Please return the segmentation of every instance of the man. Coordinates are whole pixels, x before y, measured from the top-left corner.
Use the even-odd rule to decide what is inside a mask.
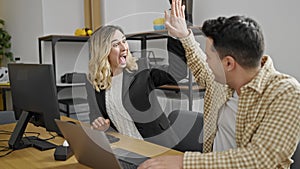
[[[201,50],[192,33],[187,27],[184,18],[184,7],[179,0],[173,0],[170,15],[165,11],[166,25],[170,36],[179,38],[185,48],[188,65],[192,71],[196,81],[200,85],[206,87],[204,110],[204,145],[203,154],[199,152],[186,152],[181,156],[162,156],[145,161],[138,169],[152,168],[209,168],[213,169],[220,168],[264,168],[288,168],[292,162],[291,157],[294,152],[299,141],[300,133],[300,85],[294,78],[276,71],[269,56],[263,56],[264,48],[264,39],[260,26],[252,19],[241,16],[235,16],[228,18],[221,17],[217,19],[204,22],[202,29],[203,33],[208,37],[206,42],[205,55]],[[206,54],[207,60],[203,60]]]

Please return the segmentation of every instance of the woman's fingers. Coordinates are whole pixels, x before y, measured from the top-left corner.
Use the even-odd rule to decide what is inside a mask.
[[[95,129],[101,130],[105,130],[108,129],[108,128],[110,124],[110,120],[109,119],[105,119],[102,117],[98,117],[100,118],[95,119],[93,123],[92,121],[92,127]]]

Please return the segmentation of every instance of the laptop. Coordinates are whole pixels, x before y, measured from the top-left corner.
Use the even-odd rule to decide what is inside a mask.
[[[71,123],[67,121],[62,121],[55,118],[55,121],[60,130],[67,141],[75,156],[78,162],[84,165],[88,166],[92,168],[107,168],[122,169],[131,168],[135,169],[140,164],[150,158],[121,148],[116,148],[112,149],[106,135],[103,131],[95,130],[91,129],[91,127],[87,124],[81,123],[79,124]]]

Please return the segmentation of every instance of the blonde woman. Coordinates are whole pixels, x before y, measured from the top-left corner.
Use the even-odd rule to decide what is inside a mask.
[[[90,118],[93,129],[105,130],[110,127],[121,133],[138,139],[142,139],[169,147],[174,146],[179,140],[170,127],[169,121],[160,106],[153,90],[162,85],[167,84],[175,84],[186,76],[186,68],[185,53],[179,41],[171,38],[168,39],[168,48],[171,52],[173,56],[169,58],[169,66],[164,65],[160,68],[144,69],[139,68],[137,60],[131,56],[125,35],[120,27],[112,25],[108,25],[102,27],[94,32],[90,39],[90,48],[91,58],[89,64],[89,70],[87,88],[88,98],[90,109]]]

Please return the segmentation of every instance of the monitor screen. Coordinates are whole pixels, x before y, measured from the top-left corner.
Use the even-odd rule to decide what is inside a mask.
[[[27,125],[29,121],[37,126],[45,127],[47,131],[51,131],[60,134],[60,132],[54,120],[55,119],[60,119],[60,115],[59,111],[57,93],[54,74],[53,65],[49,64],[21,64],[13,63],[8,65],[9,78],[10,82],[12,98],[12,102],[16,117],[18,119],[17,124],[11,137],[10,136],[9,145],[12,149],[19,149],[30,146],[40,146],[33,144],[43,140],[39,140],[32,137],[28,138],[24,138],[23,135]]]

